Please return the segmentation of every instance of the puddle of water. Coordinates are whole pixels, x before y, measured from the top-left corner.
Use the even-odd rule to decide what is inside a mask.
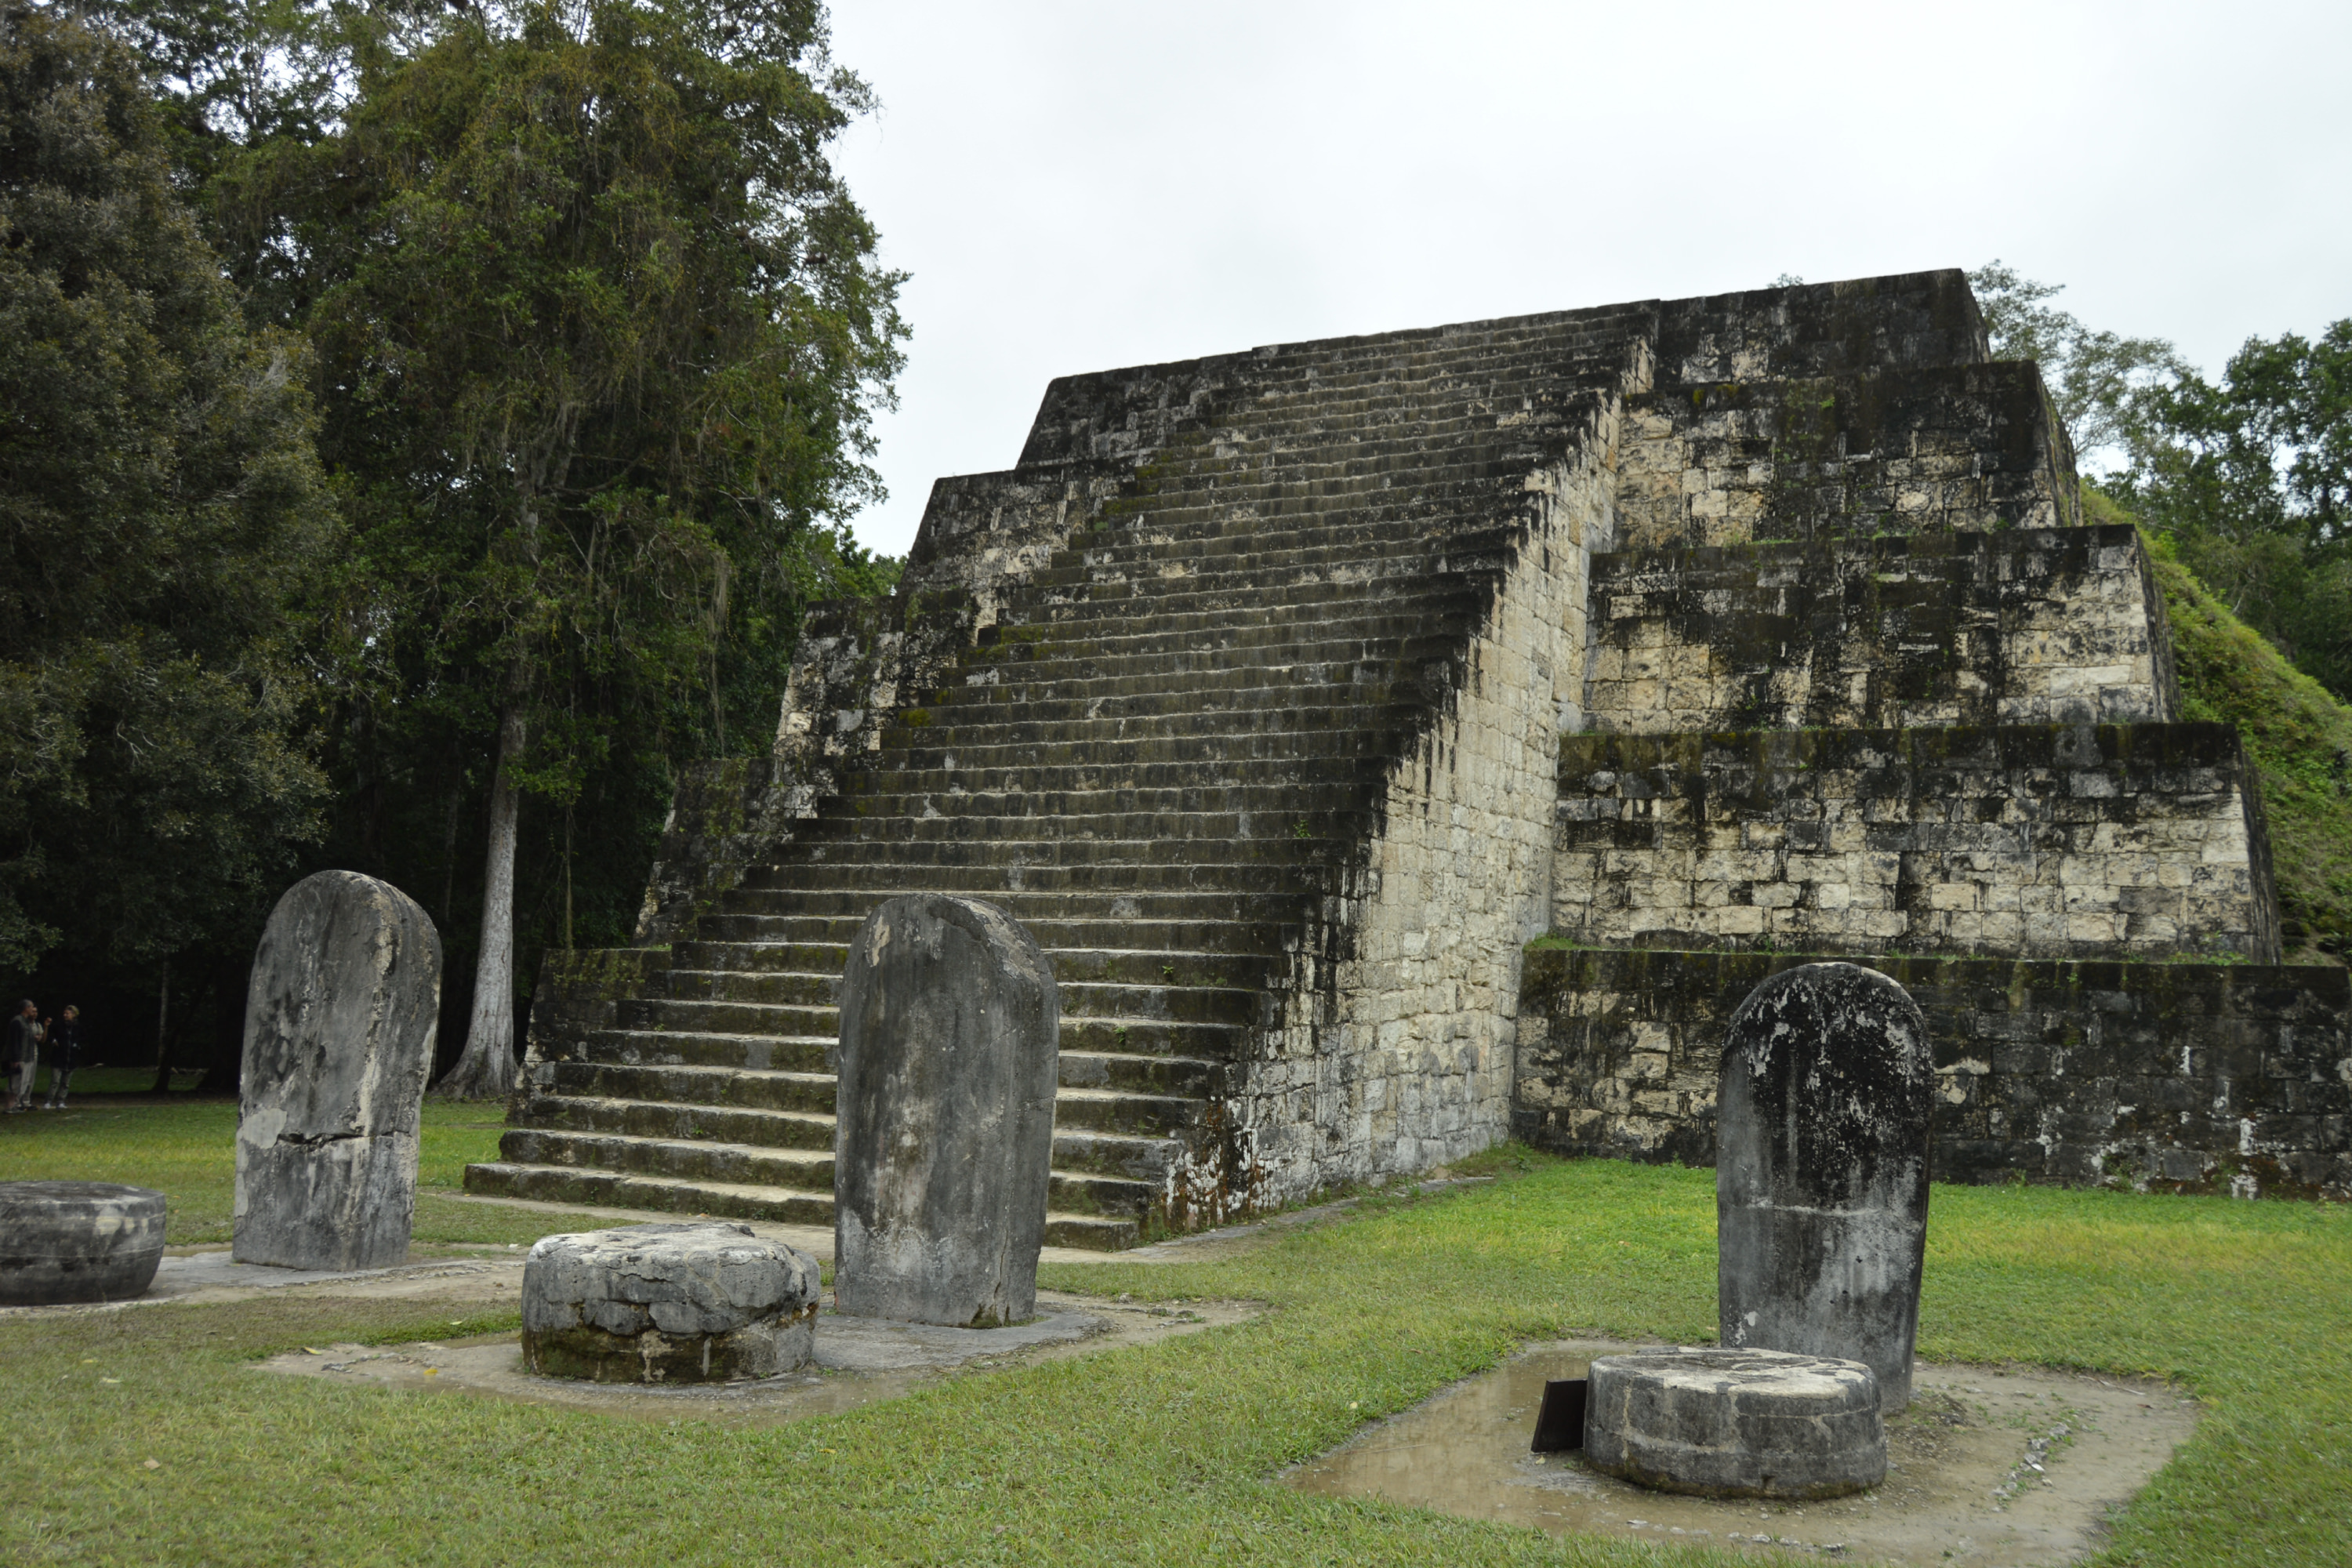
[[[1916,1363],[1914,1406],[1889,1423],[1890,1476],[1881,1487],[1852,1498],[1794,1505],[1666,1496],[1591,1471],[1577,1454],[1531,1455],[1528,1447],[1546,1380],[1585,1376],[1591,1357],[1641,1347],[1598,1341],[1545,1344],[1367,1430],[1347,1445],[1289,1473],[1288,1484],[1326,1496],[1370,1497],[1461,1516],[1552,1530],[1736,1547],[1759,1553],[1800,1551],[1843,1559],[2030,1568],[2069,1563],[2099,1546],[2105,1515],[2140,1489],[2193,1429],[2194,1405],[2167,1385],[2076,1376],[2028,1368],[1990,1369]]]

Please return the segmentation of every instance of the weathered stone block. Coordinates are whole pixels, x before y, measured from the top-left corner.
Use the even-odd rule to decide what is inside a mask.
[[[1903,987],[1881,973],[1852,964],[1819,963],[1783,972],[1758,987],[1733,1016],[1724,1047],[1718,1102],[1718,1304],[1723,1344],[1861,1360],[1872,1368],[1886,1410],[1908,1405],[1927,1216],[1934,1063],[1925,1018]]]
[[[1059,1034],[1059,1001],[1051,965],[1024,929],[998,907],[971,899],[917,894],[889,900],[868,920],[852,945],[842,990],[835,1151],[836,1300],[843,1312],[951,1325],[990,1326],[1032,1317],[1050,1177]]]
[[[1872,1368],[1857,1361],[1749,1350],[1689,1349],[1596,1358],[1591,1364],[1585,1440],[1586,1459],[1597,1469],[1662,1490],[1703,1496],[1823,1499],[1855,1493],[1885,1479],[1887,1458],[1879,1391]]]
[[[283,895],[267,925],[256,956],[247,1003],[237,1139],[233,1255],[240,1262],[342,1271],[395,1265],[405,1258],[413,1221],[421,1099],[429,1075],[437,1019],[442,951],[433,923],[419,906],[388,883],[347,871],[320,871]]]
[[[0,1304],[19,1305],[126,1300],[142,1295],[153,1279],[165,1247],[166,1208],[164,1194],[133,1186],[76,1181],[35,1181],[0,1184]]]
[[[649,1224],[542,1237],[526,1258],[522,1298],[524,1356],[534,1373],[604,1382],[728,1382],[771,1377],[797,1370],[809,1361],[820,1294],[820,1270],[814,1258],[783,1243],[761,1238],[746,1224],[708,1222]]]

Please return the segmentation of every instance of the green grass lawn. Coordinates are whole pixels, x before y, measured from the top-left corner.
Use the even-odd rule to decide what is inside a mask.
[[[1511,1153],[1487,1161],[1498,1182],[1423,1198],[1369,1201],[1352,1218],[1290,1232],[1260,1251],[1182,1268],[1115,1262],[1047,1268],[1048,1286],[1157,1298],[1252,1297],[1272,1309],[1252,1322],[1102,1355],[962,1375],[905,1401],[765,1430],[620,1419],[528,1405],[266,1378],[246,1369],[255,1357],[324,1340],[434,1338],[514,1322],[396,1302],[270,1300],[0,1321],[0,1398],[13,1415],[0,1446],[0,1551],[26,1562],[220,1563],[1753,1563],[1705,1549],[1570,1538],[1289,1491],[1275,1474],[1533,1340],[1578,1334],[1696,1341],[1713,1330],[1712,1174]],[[2198,1435],[2118,1520],[2105,1564],[2342,1564],[2352,1531],[2352,1213],[2339,1207],[2027,1189],[1936,1189],[1920,1344],[1928,1358],[2026,1362],[2177,1379],[2208,1403]],[[128,1111],[110,1173],[95,1131],[78,1144],[84,1173],[159,1178],[166,1162],[219,1193],[194,1156],[204,1107]],[[441,1111],[435,1168],[446,1173],[486,1132]],[[12,1137],[0,1156],[21,1170],[26,1146]]]
[[[101,1093],[73,1099],[65,1111],[0,1115],[0,1181],[45,1179],[121,1182],[163,1191],[168,1195],[167,1237],[172,1245],[226,1244],[231,1238],[236,1102],[228,1099],[116,1099]],[[552,1231],[593,1227],[604,1223],[588,1215],[565,1216],[455,1201],[466,1163],[495,1159],[503,1110],[499,1105],[427,1100],[423,1104],[417,1211],[413,1235],[420,1243],[528,1241]],[[142,1091],[152,1082],[152,1069],[126,1069]]]

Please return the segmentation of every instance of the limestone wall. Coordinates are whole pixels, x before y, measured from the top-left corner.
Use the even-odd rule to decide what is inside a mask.
[[[2352,978],[2343,969],[2190,963],[1853,958],[1903,983],[1927,1015],[1938,1076],[1932,1171],[1939,1181],[2004,1182],[2017,1173],[2033,1182],[2261,1194],[2352,1196]],[[1707,1165],[1714,1160],[1714,1104],[1725,1026],[1739,1002],[1772,972],[1811,960],[1787,954],[1554,950],[1529,954],[1522,1005],[1515,1131],[1534,1144],[1565,1152]]]
[[[1846,375],[1664,387],[1629,403],[1619,506],[1624,548],[1697,547],[1826,536],[2075,526],[2080,517],[2071,447],[2032,363],[2015,363],[1874,370]]]
[[[2163,609],[2136,530],[2112,528],[1951,533],[1612,553],[1594,562],[1594,633],[1588,698],[1590,727],[1624,733],[1799,728],[1862,728],[2173,720],[2179,706]]]
[[[2000,952],[2038,957],[2205,954],[2277,960],[2278,920],[2257,795],[2233,728],[2211,724],[1752,732],[1644,738],[1591,734],[1562,740],[1553,885],[1554,931],[1591,945],[1801,948],[1822,952]]]

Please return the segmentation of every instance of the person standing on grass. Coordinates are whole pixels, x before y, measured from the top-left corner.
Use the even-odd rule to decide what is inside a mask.
[[[81,1061],[83,1047],[78,1006],[68,1005],[63,1008],[60,1019],[47,1033],[52,1079],[44,1110],[60,1110],[65,1108],[70,1077]]]
[[[27,999],[22,1003],[17,1016],[8,1020],[4,1037],[0,1037],[0,1066],[6,1068],[9,1090],[8,1112],[15,1113],[27,1110],[44,1029],[35,1004]]]

